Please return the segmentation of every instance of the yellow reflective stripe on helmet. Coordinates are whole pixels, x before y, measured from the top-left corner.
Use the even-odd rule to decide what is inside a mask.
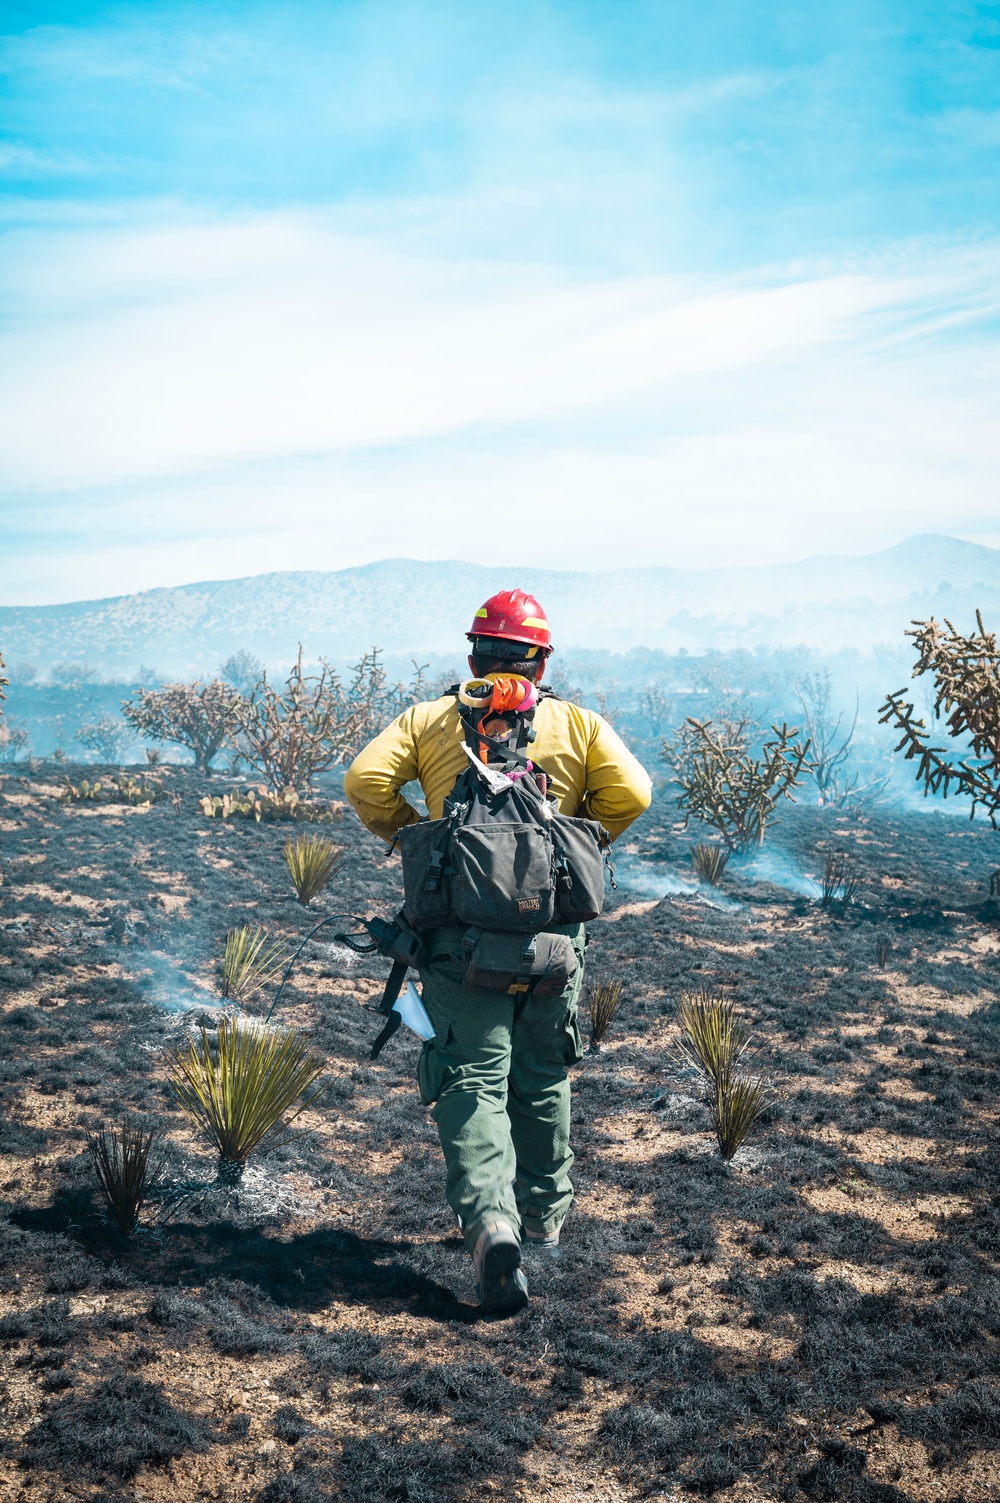
[[[477,610],[474,619],[487,618],[489,614],[485,607]]]
[[[530,618],[526,618],[520,623],[522,627],[527,627],[546,630],[550,629],[547,621],[541,618]]]

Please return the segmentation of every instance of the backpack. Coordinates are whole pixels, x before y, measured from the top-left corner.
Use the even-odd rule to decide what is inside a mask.
[[[578,963],[569,937],[542,933],[549,925],[583,923],[600,915],[604,900],[604,869],[611,840],[597,821],[561,815],[543,774],[523,753],[533,739],[534,694],[527,709],[503,707],[503,692],[477,705],[472,691],[477,683],[492,691],[505,684],[525,685],[525,680],[483,680],[452,688],[459,702],[469,766],[460,774],[445,803],[442,817],[403,827],[399,833],[404,885],[403,918],[416,932],[457,924],[468,926],[458,955],[466,985],[518,994],[559,995],[572,980]],[[557,697],[542,689],[542,697]]]

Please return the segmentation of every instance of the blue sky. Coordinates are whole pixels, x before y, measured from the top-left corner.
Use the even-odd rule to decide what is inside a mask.
[[[884,4],[464,3],[19,5],[8,0],[0,19],[0,528],[6,603],[67,599],[277,568],[338,567],[388,555],[521,558],[529,520],[551,565],[760,562],[824,551],[865,552],[919,531],[946,531],[1000,547],[997,181],[1000,158],[1000,4]]]

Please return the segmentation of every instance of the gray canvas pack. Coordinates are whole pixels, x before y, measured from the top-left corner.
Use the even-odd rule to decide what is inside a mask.
[[[419,930],[457,923],[493,930],[536,933],[554,923],[565,924],[590,921],[601,913],[604,900],[604,832],[598,822],[559,815],[548,800],[515,784],[498,800],[494,820],[483,819],[487,807],[481,802],[460,802],[441,819],[408,826],[399,833],[403,866],[405,919]]]

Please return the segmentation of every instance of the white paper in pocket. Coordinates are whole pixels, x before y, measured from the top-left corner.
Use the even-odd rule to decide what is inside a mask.
[[[411,980],[393,1005],[393,1010],[397,1012],[408,1029],[425,1041],[435,1037],[435,1031],[421,998],[413,982]]]

